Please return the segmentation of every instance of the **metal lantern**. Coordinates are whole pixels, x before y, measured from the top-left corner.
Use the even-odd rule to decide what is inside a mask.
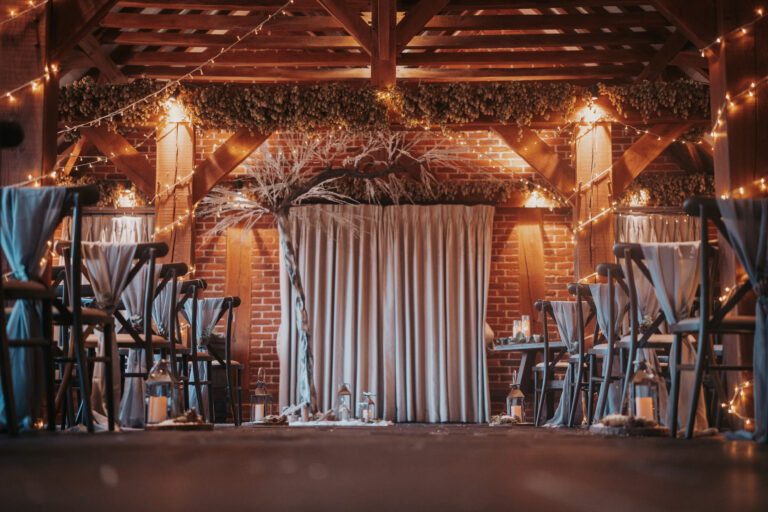
[[[145,418],[147,424],[156,424],[181,415],[180,400],[178,393],[178,382],[174,376],[168,363],[165,359],[162,359],[153,366],[148,375],[146,382]]]
[[[373,400],[374,394],[369,392],[364,392],[361,400],[359,404],[359,416],[364,423],[373,422],[376,418],[375,401]]]
[[[513,382],[510,386],[510,389],[506,399],[507,413],[508,416],[516,418],[519,423],[523,423],[525,420],[525,402],[524,404],[525,397],[520,388],[520,386],[517,382],[517,372],[513,371]]]
[[[272,395],[267,391],[264,378],[264,372],[263,368],[259,368],[257,374],[257,382],[256,387],[251,395],[250,404],[250,416],[251,422],[262,422],[268,415],[272,414]]]
[[[351,409],[352,407],[352,403],[351,392],[347,383],[343,383],[340,387],[337,396],[337,418],[342,421],[347,421],[351,419],[352,415]]]
[[[632,376],[633,394],[635,398],[634,403],[634,416],[652,420],[660,425],[659,394],[659,389],[662,384],[661,379],[647,361],[635,361],[636,370]]]

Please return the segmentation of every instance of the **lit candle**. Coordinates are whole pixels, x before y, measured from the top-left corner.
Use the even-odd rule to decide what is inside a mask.
[[[517,418],[519,421],[522,417],[522,410],[520,405],[513,405],[512,408],[512,417]]]
[[[650,420],[654,420],[654,416],[653,399],[650,397],[635,397],[636,406],[636,416],[645,418]]]
[[[151,396],[149,398],[147,423],[158,423],[167,420],[167,409],[168,397],[160,396],[161,397]]]
[[[530,322],[530,316],[528,315],[523,315],[522,318],[522,330],[523,334],[526,338],[530,336],[531,335]]]
[[[264,420],[264,414],[265,410],[264,408],[264,404],[256,404],[255,407],[255,416],[254,420],[256,421],[260,421]]]

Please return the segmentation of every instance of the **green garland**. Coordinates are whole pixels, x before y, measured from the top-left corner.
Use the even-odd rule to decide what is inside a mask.
[[[627,105],[640,112],[644,119],[661,116],[665,110],[677,117],[687,119],[693,115],[709,117],[710,107],[709,88],[707,84],[685,79],[681,79],[671,82],[654,82],[644,81],[627,85],[612,85],[598,84],[599,93],[606,96],[617,111],[622,115]]]
[[[90,175],[79,173],[75,173],[66,176],[59,173],[56,178],[56,186],[66,186],[87,185],[97,183],[99,188],[99,200],[96,206],[110,208],[118,208],[118,199],[125,188],[124,182],[120,182],[105,180],[98,180],[94,177]],[[137,206],[147,206],[149,203],[149,198],[132,183],[130,189],[136,198]]]
[[[702,173],[673,175],[669,174],[650,173],[641,174],[632,182],[619,199],[618,203],[622,206],[681,206],[685,200],[693,196],[714,196],[714,176]]]
[[[332,83],[308,86],[286,85],[179,85],[129,107],[119,116],[111,117],[102,121],[116,130],[118,123],[131,126],[151,122],[163,109],[163,102],[172,94],[177,94],[186,107],[192,122],[205,128],[231,131],[244,127],[267,133],[277,129],[292,131],[313,131],[327,129],[342,129],[354,132],[382,129],[389,125],[391,111],[398,112],[407,128],[461,124],[485,120],[527,127],[535,117],[547,118],[552,114],[567,116],[572,113],[579,100],[587,98],[586,89],[565,83],[533,82],[501,82],[480,85],[465,83],[441,84],[423,84],[415,87],[395,86],[383,92],[370,86],[361,87]],[[708,115],[709,102],[707,86],[688,80],[679,80],[671,83],[647,82],[625,86],[598,86],[620,113],[629,105],[646,117],[659,116],[666,111],[685,118],[695,114]],[[159,83],[140,79],[124,85],[99,85],[87,77],[62,88],[59,93],[59,117],[62,122],[72,124],[106,116],[160,89]]]

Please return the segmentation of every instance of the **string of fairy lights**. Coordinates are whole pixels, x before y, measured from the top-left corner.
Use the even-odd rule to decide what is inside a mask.
[[[728,401],[727,403],[721,403],[721,407],[731,414],[742,420],[748,428],[752,423],[752,419],[741,412],[745,407],[744,403],[747,397],[745,391],[751,387],[753,383],[749,380],[747,380],[738,385],[734,386],[734,393]]]
[[[24,16],[29,13],[36,10],[44,5],[48,3],[49,0],[43,0],[36,2],[33,0],[29,0],[26,7],[22,9],[15,9],[13,8],[9,9],[9,17],[4,19],[0,20],[0,27],[17,19]]]

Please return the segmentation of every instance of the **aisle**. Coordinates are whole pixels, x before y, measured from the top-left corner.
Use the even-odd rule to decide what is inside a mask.
[[[753,443],[729,443],[713,439],[683,442],[666,439],[598,439],[584,434],[522,427],[509,429],[474,426],[402,425],[390,428],[354,429],[220,428],[208,433],[148,433],[36,436],[12,440],[0,437],[0,500],[3,510],[37,510],[49,505],[59,510],[73,510],[85,504],[109,503],[109,510],[338,510],[574,510],[585,511],[607,510],[636,511],[661,510],[766,510],[768,490],[763,484],[768,473],[768,450]],[[341,500],[347,500],[348,506],[332,507]]]

